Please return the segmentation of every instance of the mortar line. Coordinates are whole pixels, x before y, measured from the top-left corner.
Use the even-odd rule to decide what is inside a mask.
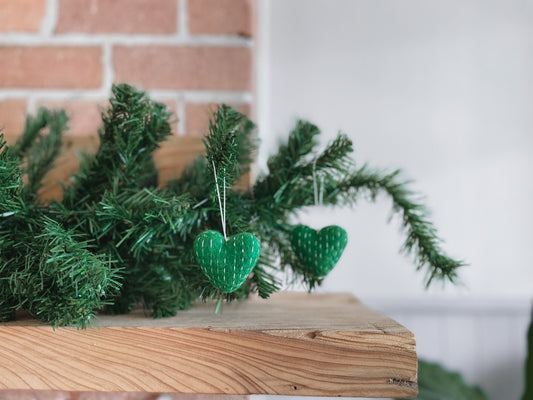
[[[101,90],[106,91],[110,90],[114,80],[114,69],[112,57],[112,45],[108,43],[102,43],[102,67],[103,71],[102,86]]]
[[[203,46],[222,47],[237,47],[252,48],[254,45],[254,39],[228,35],[208,35],[182,36],[180,34],[172,35],[140,35],[108,34],[65,34],[49,36],[44,36],[26,33],[6,33],[0,35],[0,45],[6,45],[29,46],[83,46],[100,45],[105,42],[111,45],[138,46],[148,45],[161,46],[182,46],[199,47]]]
[[[224,91],[208,90],[204,91],[180,90],[146,89],[151,98],[170,99],[185,103],[222,103],[247,104],[253,102],[253,96],[251,92],[247,91]],[[0,100],[19,98],[28,98],[31,96],[38,100],[44,99],[57,100],[68,100],[72,99],[87,100],[98,100],[109,97],[111,86],[95,89],[52,89],[24,88],[0,89]]]
[[[106,98],[110,95],[106,88],[104,96],[102,89],[94,90],[85,90],[76,89],[72,90],[68,89],[37,89],[31,88],[29,89],[4,89],[0,90],[0,100],[4,99],[21,98],[28,98],[32,97],[36,100],[69,100],[73,99],[86,100],[99,99]]]
[[[188,4],[187,0],[178,0],[178,34],[181,38],[185,39],[189,39],[188,16]]]
[[[58,14],[58,4],[57,0],[47,0],[46,5],[45,14],[41,22],[41,26],[38,35],[43,38],[47,38],[52,37],[54,31],[57,24]]]
[[[31,95],[26,98],[27,102],[26,113],[29,114],[35,114],[36,110],[37,112],[36,105],[37,101],[35,97]]]

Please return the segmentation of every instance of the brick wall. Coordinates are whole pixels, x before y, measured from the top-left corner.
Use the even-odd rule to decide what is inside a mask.
[[[177,113],[178,121],[173,128],[178,135],[200,135],[204,131],[208,114],[206,109],[210,104],[226,102],[249,114],[253,102],[254,0],[0,0],[0,125],[8,136],[20,133],[26,112],[33,112],[41,105],[66,109],[71,117],[71,134],[80,135],[94,134],[100,123],[100,111],[106,103],[112,83],[127,82],[149,91],[152,97],[169,105]]]

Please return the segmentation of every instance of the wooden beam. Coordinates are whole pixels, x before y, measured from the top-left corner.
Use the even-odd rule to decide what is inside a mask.
[[[201,303],[173,318],[154,320],[145,316],[141,310],[118,316],[100,316],[99,327],[82,331],[71,328],[53,329],[32,319],[27,319],[0,324],[0,389],[195,393],[200,394],[258,394],[369,397],[415,397],[417,393],[417,360],[414,335],[394,321],[364,306],[350,295],[311,295],[303,293],[280,293],[267,300],[255,299],[223,305],[221,314],[214,315],[214,304]]]

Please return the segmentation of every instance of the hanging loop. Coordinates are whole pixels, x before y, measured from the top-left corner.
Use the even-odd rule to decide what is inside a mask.
[[[214,161],[212,161],[212,163],[214,174],[216,188],[218,201],[219,203],[219,207],[221,218],[222,228],[224,237],[227,242],[226,227],[226,219],[225,210],[226,204],[225,193],[226,189],[225,184],[225,175],[224,173],[223,186],[223,206],[222,203],[218,182],[216,169]]]

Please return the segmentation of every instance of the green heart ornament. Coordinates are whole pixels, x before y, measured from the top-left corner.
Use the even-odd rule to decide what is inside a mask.
[[[339,226],[333,225],[325,227],[318,232],[310,227],[303,225],[299,225],[292,231],[292,246],[301,263],[312,273],[320,277],[325,277],[334,267],[340,258],[347,244],[347,234],[345,230]]]
[[[245,281],[253,269],[258,259],[260,253],[261,247],[259,240],[252,233],[241,233],[230,237],[226,240],[222,234],[217,231],[209,230],[198,235],[194,243],[194,250],[198,261],[202,270],[214,286],[223,293],[230,293],[238,289]]]

